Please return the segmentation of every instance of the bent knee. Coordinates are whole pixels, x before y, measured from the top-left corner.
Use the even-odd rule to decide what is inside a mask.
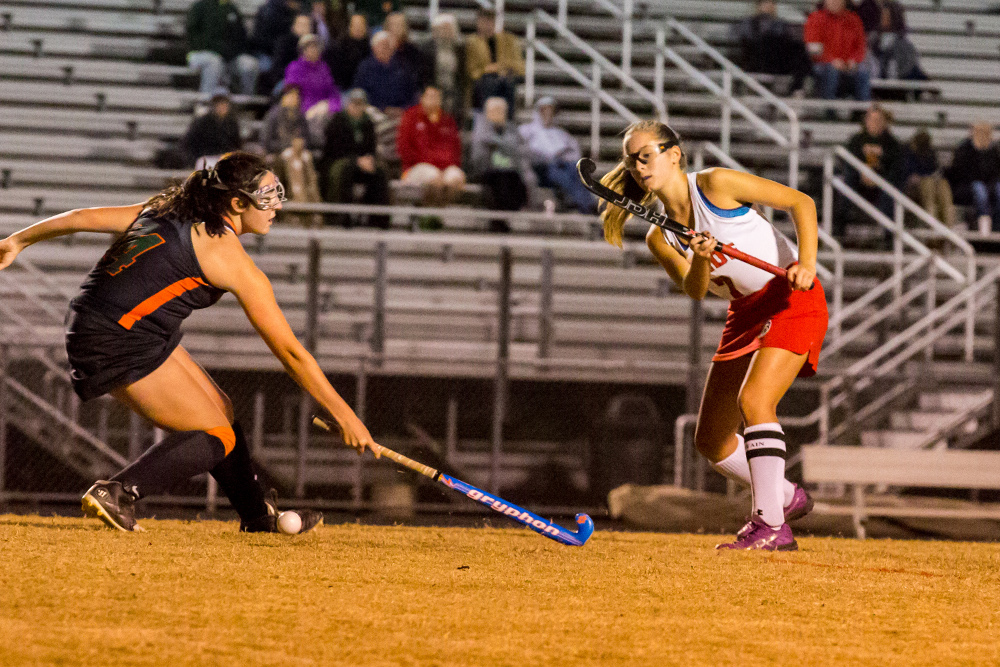
[[[235,448],[236,440],[235,432],[231,426],[221,426],[205,430],[205,432],[210,436],[215,437],[221,441],[225,450],[225,454],[227,455]]]
[[[746,386],[738,393],[737,402],[745,424],[751,425],[759,422],[772,420],[777,408],[777,404],[768,392],[758,391],[751,387]]]

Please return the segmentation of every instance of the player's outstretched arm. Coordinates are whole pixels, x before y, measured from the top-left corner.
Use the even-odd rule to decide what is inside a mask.
[[[716,168],[703,172],[699,179],[699,185],[713,203],[724,208],[729,208],[749,203],[755,203],[790,213],[796,229],[799,258],[797,265],[789,269],[787,278],[796,290],[807,290],[812,286],[815,276],[818,246],[818,224],[815,203],[811,197],[799,191],[776,182],[747,173],[723,168]]]
[[[48,218],[19,231],[0,241],[0,270],[10,265],[21,250],[37,242],[76,232],[98,232],[119,234],[124,233],[141,212],[144,205],[138,204],[129,206],[77,209]]]
[[[208,252],[198,254],[203,273],[211,284],[234,294],[256,330],[295,381],[304,389],[337,421],[346,444],[356,448],[361,453],[375,443],[368,430],[330,383],[314,358],[297,339],[277,303],[269,280],[246,253],[237,237],[231,233],[207,240]],[[372,449],[378,457],[378,448]]]

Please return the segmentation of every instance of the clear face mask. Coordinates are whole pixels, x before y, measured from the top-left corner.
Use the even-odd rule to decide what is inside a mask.
[[[253,192],[239,191],[251,199],[253,206],[259,210],[266,211],[277,209],[281,203],[287,201],[283,184],[277,180],[271,185],[260,188]]]

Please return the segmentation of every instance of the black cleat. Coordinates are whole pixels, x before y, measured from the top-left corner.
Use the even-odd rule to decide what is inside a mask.
[[[323,516],[321,512],[315,510],[305,509],[293,511],[301,517],[301,527],[296,534],[301,535],[310,532],[323,524]],[[274,526],[274,531],[277,532],[277,518],[282,513],[277,507],[277,490],[272,488],[265,497],[265,502],[268,508],[268,515]]]
[[[126,490],[120,482],[99,480],[83,495],[81,503],[83,512],[86,516],[99,519],[112,528],[118,530],[126,532],[144,532],[143,528],[138,525],[134,517],[134,508],[135,498]]]

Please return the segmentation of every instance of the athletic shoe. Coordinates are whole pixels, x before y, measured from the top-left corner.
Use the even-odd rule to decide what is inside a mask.
[[[135,497],[126,490],[120,482],[99,480],[83,495],[81,503],[83,512],[86,516],[99,519],[113,529],[128,532],[142,532],[145,530],[137,524],[134,517],[134,509]]]
[[[739,532],[735,542],[716,545],[718,549],[755,550],[776,551],[796,551],[798,547],[791,530],[787,522],[778,528],[772,528],[754,516]]]
[[[323,525],[323,516],[321,512],[307,509],[293,510],[301,517],[302,525],[297,535],[305,534]],[[265,504],[267,504],[269,523],[274,528],[265,532],[279,532],[276,524],[277,516],[281,513],[277,506],[277,493],[276,489],[272,488],[265,497]]]
[[[784,521],[788,523],[802,518],[811,512],[814,506],[814,501],[805,489],[796,484],[792,500],[788,506],[784,508]]]

